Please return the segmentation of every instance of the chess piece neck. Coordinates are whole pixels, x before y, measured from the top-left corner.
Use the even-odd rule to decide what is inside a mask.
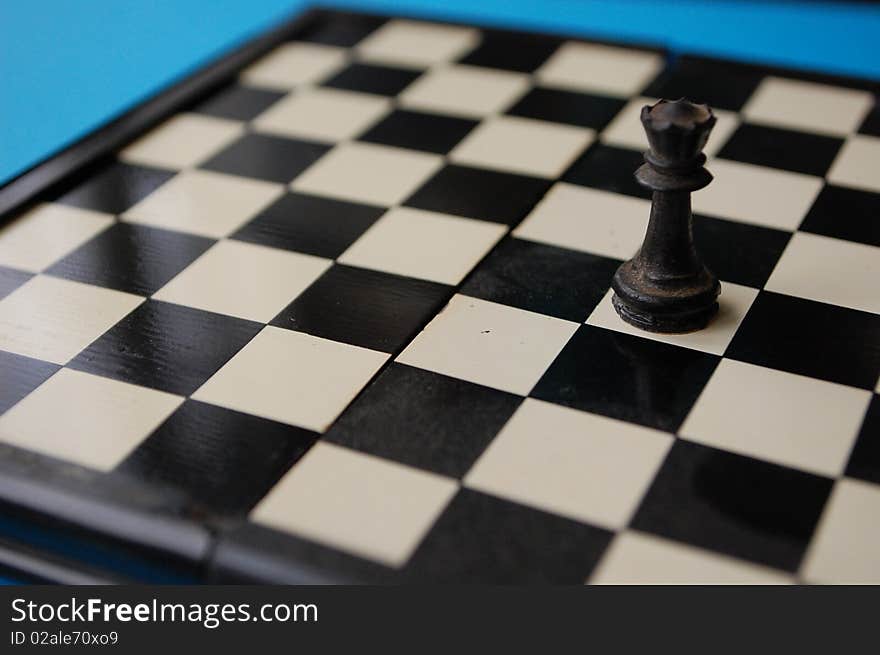
[[[691,199],[689,191],[655,191],[645,238],[639,252],[636,257],[648,278],[659,285],[675,285],[696,275],[702,270],[703,266],[693,247]]]

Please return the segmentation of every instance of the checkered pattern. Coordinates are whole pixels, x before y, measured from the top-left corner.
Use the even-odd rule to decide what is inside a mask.
[[[682,56],[670,69],[659,52],[456,26],[332,15],[242,72],[235,83],[155,129],[0,232],[0,377],[0,442],[81,467],[97,480],[108,471],[175,488],[191,500],[192,520],[231,525],[235,540],[258,550],[270,533],[274,550],[356,577],[365,570],[378,579],[516,582],[880,582],[880,382],[880,229],[880,145],[871,91],[740,65]],[[647,193],[632,180],[645,142],[637,111],[653,98],[685,95],[717,106],[718,122],[707,150],[714,183],[694,196],[695,236],[709,266],[722,278],[721,314],[705,331],[675,336],[643,333],[619,321],[610,304],[610,277],[641,243],[649,211]]]

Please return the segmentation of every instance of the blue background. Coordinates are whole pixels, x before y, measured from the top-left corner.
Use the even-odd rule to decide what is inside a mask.
[[[8,180],[169,84],[274,23],[312,4],[301,0],[3,0],[0,19],[0,182]],[[625,40],[646,41],[681,50],[880,78],[880,7],[870,3],[725,0],[424,0],[337,0],[334,6],[525,28],[553,30]]]

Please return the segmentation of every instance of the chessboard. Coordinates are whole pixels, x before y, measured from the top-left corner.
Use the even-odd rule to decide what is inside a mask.
[[[14,551],[64,574],[153,581],[601,583],[878,583],[880,570],[880,84],[583,39],[329,11],[315,11],[255,42],[91,139],[102,145],[9,212],[0,239],[0,560]],[[610,303],[611,276],[642,242],[651,198],[633,177],[647,146],[638,111],[658,99],[684,97],[711,105],[718,120],[706,150],[713,184],[693,194],[694,238],[707,264],[721,279],[720,312],[707,329],[682,336],[645,333],[619,320]]]

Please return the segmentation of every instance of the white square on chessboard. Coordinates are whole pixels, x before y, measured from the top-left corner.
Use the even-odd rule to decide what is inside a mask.
[[[802,575],[808,582],[827,584],[880,584],[880,523],[877,519],[880,514],[880,486],[862,481],[845,478],[836,483],[819,523],[801,569]]]
[[[401,203],[442,165],[443,159],[437,155],[386,146],[354,142],[340,144],[295,179],[291,186],[294,190],[382,206],[391,206]]]
[[[180,396],[68,369],[61,369],[0,418],[0,441],[105,472],[115,467],[175,410],[185,400]]]
[[[709,168],[715,179],[709,186],[694,193],[692,201],[695,212],[783,230],[793,231],[797,229],[823,184],[822,178],[771,168],[716,158],[711,160]]]
[[[595,92],[622,97],[629,97],[640,92],[660,71],[664,63],[663,57],[658,54],[605,45],[569,42],[561,46],[535,73],[542,85],[562,88],[577,91]]]
[[[251,513],[251,520],[393,567],[403,566],[456,492],[459,485],[452,479],[319,441],[281,480]]]
[[[594,139],[594,132],[589,129],[517,117],[501,116],[487,119],[468,135],[450,154],[450,159],[456,163],[542,177],[557,178],[589,144]]]
[[[0,265],[37,273],[65,256],[112,224],[114,220],[111,215],[64,205],[42,203],[27,211],[0,228]]]
[[[596,189],[557,182],[514,232],[515,237],[619,259],[629,259],[638,249],[643,241],[650,212],[650,201]]]
[[[390,209],[344,252],[338,262],[453,285],[457,285],[506,232],[507,227],[499,224],[410,208],[400,207]]]
[[[784,251],[765,286],[768,290],[859,310],[880,314],[880,247],[858,243],[802,232],[796,232]]]
[[[237,176],[199,170],[184,170],[123,214],[122,219],[129,222],[149,225],[216,238],[228,235],[250,219],[284,192],[283,185]]]
[[[307,43],[289,43],[281,46],[245,70],[241,76],[243,81],[251,85],[281,90],[288,90],[304,84],[316,83],[328,77],[341,68],[347,60],[347,50],[339,47]]]
[[[370,61],[419,68],[457,60],[477,45],[480,38],[478,30],[472,28],[432,24],[406,20],[392,20],[371,34],[357,46],[356,51],[359,58]]]
[[[250,320],[268,323],[328,268],[333,261],[318,257],[236,241],[221,241],[213,246],[152,296],[160,300]]]
[[[242,123],[210,116],[190,113],[184,113],[173,117],[122,150],[119,155],[122,160],[133,163],[175,169],[181,169],[194,166],[204,161],[237,138],[245,130]]]
[[[529,88],[529,78],[525,74],[465,65],[451,65],[430,70],[410,85],[399,97],[401,106],[444,114],[453,114],[469,118],[481,118],[490,114],[502,112],[515,102]]]
[[[722,359],[679,432],[686,439],[741,454],[827,476],[837,476],[842,473],[871,397],[871,392],[732,360]]]
[[[827,176],[829,181],[840,185],[880,193],[880,138],[863,135],[853,135],[845,142],[832,165]]]
[[[771,569],[681,543],[671,541],[641,532],[627,531],[618,535],[609,547],[590,579],[591,584],[653,585],[658,584],[789,584],[794,581],[788,576]]]
[[[283,98],[257,117],[253,124],[256,130],[288,136],[332,142],[355,137],[387,113],[391,107],[391,99],[368,94],[325,88],[304,88]]]
[[[65,364],[87,346],[140,304],[145,298],[123,292],[47,276],[35,276],[0,301],[0,349],[18,354],[59,364]]]
[[[647,105],[653,105],[659,99],[646,97],[640,97],[632,100],[622,109],[601,133],[599,137],[602,142],[609,145],[639,150],[647,150],[648,146],[646,134],[640,118],[642,108]],[[716,122],[704,150],[707,157],[712,157],[722,148],[739,124],[739,118],[737,113],[713,108],[713,113],[716,117]]]
[[[856,130],[873,103],[872,93],[810,82],[773,77],[766,77],[742,109],[742,114],[749,122],[766,124],[791,129],[843,136]]]
[[[448,304],[409,345],[398,358],[400,362],[512,393],[527,395],[577,329],[576,323],[462,295],[455,295]]]
[[[586,324],[609,329],[639,337],[718,355],[724,353],[752,304],[758,293],[757,289],[728,282],[722,280],[722,290],[719,299],[719,311],[705,329],[685,334],[669,334],[649,332],[636,328],[625,322],[618,316],[612,305],[613,290],[609,290],[587,319]]]
[[[487,493],[580,521],[612,529],[624,528],[637,507],[673,441],[673,435],[533,399],[526,399],[465,477],[465,485]]]
[[[378,370],[387,358],[387,354],[298,332],[267,326],[193,394],[193,398],[224,407],[321,432],[325,431]]]

